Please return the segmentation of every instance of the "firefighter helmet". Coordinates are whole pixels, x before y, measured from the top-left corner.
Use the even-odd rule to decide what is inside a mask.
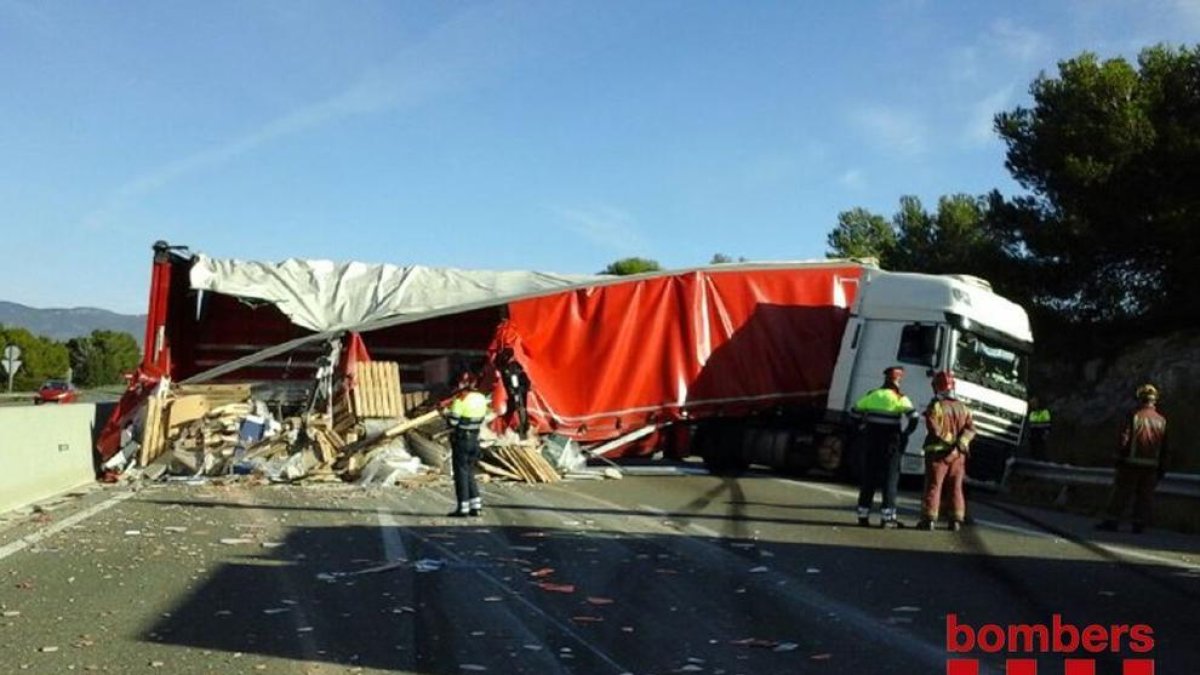
[[[1136,391],[1136,398],[1140,401],[1157,400],[1159,396],[1158,389],[1152,384],[1147,383],[1138,387]]]
[[[953,390],[955,386],[955,381],[951,372],[943,370],[936,373],[932,380],[932,386],[934,391],[939,393]]]

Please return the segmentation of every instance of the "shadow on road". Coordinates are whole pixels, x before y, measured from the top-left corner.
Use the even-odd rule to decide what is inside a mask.
[[[1161,672],[1200,672],[1200,654],[1193,639],[1200,623],[1194,610],[1200,577],[1179,578],[1171,568],[1151,568],[1149,573],[1171,581],[1127,592],[1128,571],[1105,562],[990,555],[982,551],[885,550],[879,547],[757,541],[753,536],[718,540],[683,535],[626,533],[617,531],[520,527],[496,524],[519,511],[546,507],[495,505],[485,518],[443,525],[447,520],[395,513],[404,526],[295,527],[280,548],[258,550],[222,567],[140,636],[143,640],[211,650],[273,656],[352,667],[434,674],[467,672],[536,673],[671,672],[696,664],[706,672],[788,673],[820,668],[832,672],[941,672],[944,668],[945,614],[952,612],[974,624],[1048,623],[1053,612],[1076,625],[1151,623]],[[1100,654],[1098,672],[1114,672],[1120,655]],[[639,512],[556,508],[560,512],[628,516]],[[977,654],[1000,671],[1003,659]],[[928,533],[902,532],[891,537],[923,537]],[[725,488],[708,492],[702,499],[718,498]]]

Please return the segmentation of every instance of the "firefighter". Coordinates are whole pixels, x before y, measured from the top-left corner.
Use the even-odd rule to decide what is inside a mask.
[[[916,527],[921,530],[933,530],[938,519],[943,488],[948,486],[951,491],[953,512],[950,524],[950,531],[958,531],[966,519],[966,502],[963,488],[970,443],[975,434],[972,414],[965,404],[954,397],[954,378],[949,371],[938,371],[932,379],[934,398],[923,413],[927,434],[923,447],[925,455],[925,481],[921,520]]]
[[[1165,474],[1168,458],[1167,419],[1156,409],[1159,393],[1154,384],[1144,384],[1135,390],[1138,406],[1127,418],[1122,429],[1117,451],[1114,484],[1107,510],[1107,518],[1097,525],[1098,530],[1115,531],[1129,501],[1133,499],[1132,531],[1136,534],[1141,533],[1151,523],[1152,499],[1156,484]]]
[[[863,444],[864,463],[857,509],[858,525],[869,526],[869,517],[876,491],[882,488],[883,497],[881,526],[885,528],[900,528],[904,525],[897,520],[896,504],[901,458],[908,436],[915,428],[917,420],[913,404],[901,391],[900,384],[904,376],[904,367],[894,366],[884,370],[885,384],[861,397],[852,409],[852,415],[859,423],[859,442]]]
[[[508,399],[512,404],[516,419],[516,428],[519,435],[524,438],[528,431],[529,423],[527,407],[527,401],[530,384],[530,378],[515,356],[511,348],[506,348],[498,354],[497,363]]]
[[[1041,405],[1039,397],[1034,396],[1029,399],[1027,421],[1029,436],[1029,446],[1032,459],[1044,462],[1047,458],[1046,446],[1051,430],[1051,411],[1046,407]]]
[[[487,397],[478,390],[476,379],[469,371],[462,371],[457,378],[458,389],[448,405],[442,409],[451,427],[452,468],[457,506],[448,515],[452,517],[480,516],[482,512],[482,501],[474,475],[474,467],[480,456],[479,433],[489,405]]]

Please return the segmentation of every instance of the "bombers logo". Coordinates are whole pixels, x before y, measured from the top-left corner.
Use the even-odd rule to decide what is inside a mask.
[[[1095,624],[1079,627],[1063,622],[1060,614],[1054,614],[1050,624],[1022,624],[1010,625],[986,624],[976,627],[959,622],[956,614],[948,614],[946,618],[946,649],[951,654],[969,654],[976,651],[986,654],[1022,654],[1027,658],[1007,658],[1005,669],[1006,675],[1038,675],[1037,655],[1064,656],[1063,675],[1096,675],[1095,659],[1081,658],[1091,654],[1131,652],[1137,654],[1150,654],[1154,647],[1153,629],[1146,624],[1101,625]],[[946,675],[978,675],[980,669],[978,658],[952,658],[947,661]],[[1154,675],[1154,660],[1150,658],[1124,658],[1120,675]]]

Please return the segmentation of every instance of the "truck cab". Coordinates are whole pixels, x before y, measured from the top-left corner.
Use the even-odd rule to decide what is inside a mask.
[[[979,480],[999,480],[1007,461],[1018,447],[1026,411],[1026,382],[1032,338],[1028,316],[1020,306],[994,293],[987,281],[964,275],[928,275],[868,269],[861,280],[861,287],[845,331],[830,387],[827,420],[840,420],[844,430],[846,416],[861,396],[882,384],[882,370],[895,364],[906,367],[902,389],[920,412],[932,398],[931,380],[935,371],[952,370],[957,380],[956,396],[971,408],[977,431],[968,472]],[[919,427],[909,438],[901,464],[902,474],[922,474],[924,430]],[[858,459],[845,452],[835,454],[843,466],[831,466],[827,456],[825,468],[845,468],[856,465]]]

